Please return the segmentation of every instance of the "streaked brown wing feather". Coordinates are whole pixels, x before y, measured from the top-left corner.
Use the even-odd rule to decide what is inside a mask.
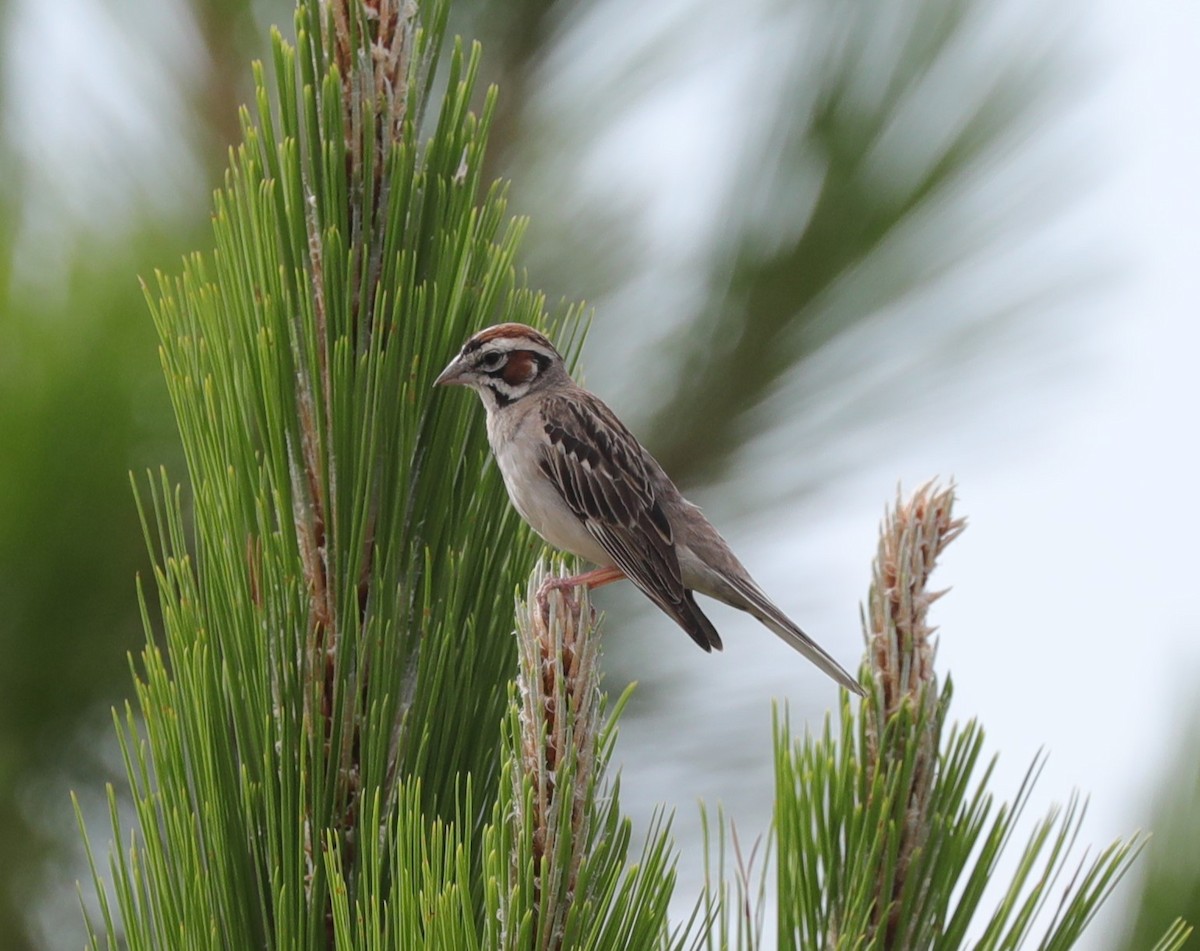
[[[605,404],[585,391],[575,391],[570,398],[550,397],[542,407],[542,419],[548,439],[539,462],[542,472],[557,486],[567,504],[618,567],[633,583],[674,619],[706,650],[721,646],[718,636],[684,587],[672,529],[655,490],[654,481],[641,446]]]

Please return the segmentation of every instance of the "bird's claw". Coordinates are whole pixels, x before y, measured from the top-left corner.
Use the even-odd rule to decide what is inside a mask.
[[[574,577],[549,577],[542,582],[536,593],[535,599],[545,623],[549,624],[550,613],[549,606],[549,597],[551,593],[557,591],[562,597],[564,605],[571,614],[578,615],[580,610],[580,602],[575,593],[579,584]]]

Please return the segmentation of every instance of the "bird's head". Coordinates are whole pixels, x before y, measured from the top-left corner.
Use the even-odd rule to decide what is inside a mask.
[[[546,337],[529,326],[517,323],[506,323],[490,327],[473,335],[435,381],[435,385],[463,385],[476,389],[490,408],[503,408],[565,374],[562,357]]]

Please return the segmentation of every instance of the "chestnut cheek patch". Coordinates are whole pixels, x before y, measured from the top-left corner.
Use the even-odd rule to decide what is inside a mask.
[[[534,355],[528,351],[515,351],[509,357],[503,371],[503,380],[510,386],[519,386],[532,380],[537,373],[539,368]]]

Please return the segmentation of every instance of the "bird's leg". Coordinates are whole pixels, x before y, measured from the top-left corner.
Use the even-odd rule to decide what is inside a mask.
[[[540,585],[536,594],[537,603],[548,624],[549,614],[548,596],[552,590],[561,592],[570,610],[575,613],[578,609],[578,603],[573,594],[574,590],[585,585],[591,590],[625,578],[624,572],[616,566],[610,566],[567,577],[548,577]]]

